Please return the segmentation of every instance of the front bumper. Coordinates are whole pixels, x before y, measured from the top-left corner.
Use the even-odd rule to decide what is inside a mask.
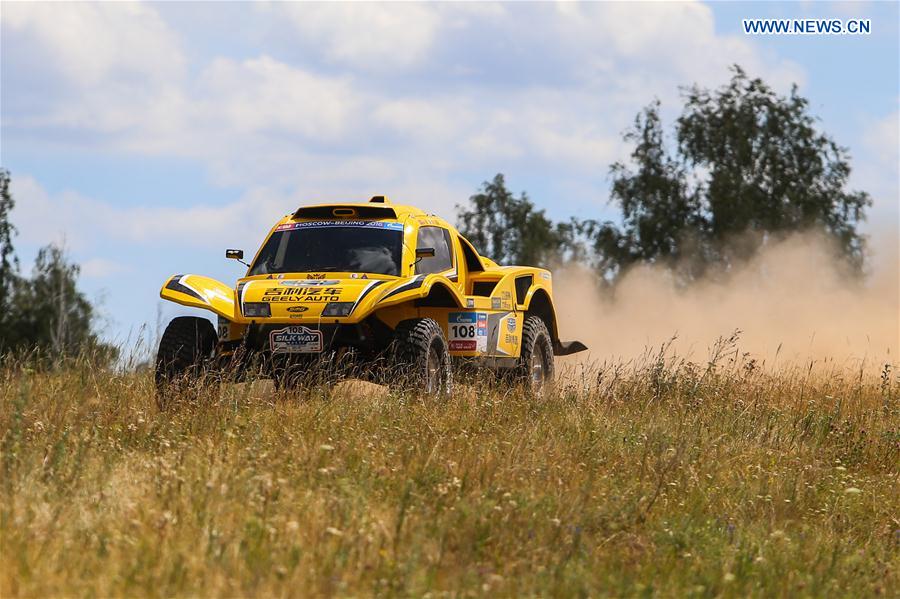
[[[376,340],[370,326],[364,323],[350,324],[322,324],[316,325],[282,324],[254,324],[249,325],[241,344],[247,350],[254,353],[299,355],[312,357],[332,351],[347,349],[368,352],[377,350]],[[310,331],[305,339],[303,331]]]

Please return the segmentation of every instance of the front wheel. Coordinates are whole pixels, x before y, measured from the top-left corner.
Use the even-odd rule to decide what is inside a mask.
[[[195,317],[177,317],[170,322],[161,338],[157,355],[155,374],[157,404],[160,410],[165,410],[174,398],[180,395],[198,391],[197,384],[207,363],[212,359],[217,339],[217,334],[211,322],[203,318]]]
[[[434,320],[427,317],[402,321],[394,331],[393,350],[391,356],[398,378],[393,382],[402,386],[419,390],[430,395],[449,395],[452,385],[451,364],[448,344],[440,325]]]
[[[554,379],[554,360],[552,343],[550,334],[545,324],[541,318],[534,316],[527,316],[523,327],[521,352],[515,371],[516,379],[523,383],[532,392],[541,393],[551,387]]]

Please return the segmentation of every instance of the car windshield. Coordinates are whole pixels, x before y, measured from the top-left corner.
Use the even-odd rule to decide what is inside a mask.
[[[335,222],[310,222],[281,224],[268,240],[250,270],[250,275],[301,272],[354,272],[398,276],[401,271],[403,223],[389,223],[377,221],[362,221],[354,223],[339,221]]]

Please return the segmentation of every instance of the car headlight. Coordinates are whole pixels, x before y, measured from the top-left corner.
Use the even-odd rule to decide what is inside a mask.
[[[245,302],[243,305],[243,315],[246,317],[271,317],[271,308],[270,304],[262,302]]]
[[[331,302],[326,305],[322,313],[322,316],[345,317],[349,315],[353,308],[354,302]]]

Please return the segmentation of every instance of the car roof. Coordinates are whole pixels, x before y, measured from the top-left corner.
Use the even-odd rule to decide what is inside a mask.
[[[397,218],[402,218],[405,216],[426,216],[425,212],[418,208],[413,206],[389,203],[379,204],[355,202],[336,202],[329,203],[305,205],[299,208],[298,211],[303,210],[313,210],[319,208],[343,208],[341,207],[353,208],[362,210],[382,207],[392,209],[396,214]],[[303,218],[302,214],[299,218]]]
[[[357,211],[360,218],[367,219],[394,220],[402,220],[408,217],[427,217],[444,221],[439,216],[429,214],[417,207],[409,205],[392,203],[384,196],[375,196],[368,202],[336,202],[312,204],[300,206],[294,213],[290,214],[279,220],[277,224],[281,224],[297,220],[317,220],[334,218],[332,210],[342,208],[351,209]]]

